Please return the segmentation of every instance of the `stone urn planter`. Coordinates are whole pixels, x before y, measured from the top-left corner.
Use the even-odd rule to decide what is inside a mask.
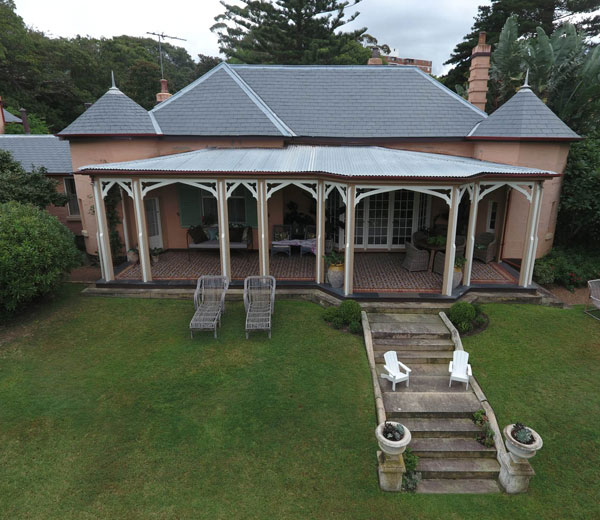
[[[138,263],[139,259],[138,249],[132,248],[127,251],[127,261],[130,263],[134,264]]]
[[[521,462],[525,459],[529,459],[536,455],[537,451],[541,449],[543,445],[542,437],[533,429],[524,426],[531,434],[533,441],[529,444],[518,441],[513,435],[513,431],[518,424],[510,424],[505,427],[503,431],[505,439],[505,445],[511,456],[515,462]]]
[[[461,283],[463,277],[463,273],[462,268],[459,268],[455,267],[453,273],[452,289],[456,289]]]
[[[333,288],[342,288],[344,281],[344,264],[330,264],[327,273],[328,280],[330,284]]]
[[[386,423],[379,424],[375,431],[375,433],[380,449],[387,455],[401,455],[405,450],[411,440],[411,434],[409,430],[399,422],[387,421],[387,423],[395,426],[401,425],[405,435],[399,440],[391,440],[385,437],[383,433],[383,430]]]

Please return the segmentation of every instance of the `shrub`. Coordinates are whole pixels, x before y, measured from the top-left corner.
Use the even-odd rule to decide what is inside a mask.
[[[477,314],[476,308],[471,304],[467,302],[457,302],[450,307],[448,314],[450,320],[458,330],[459,332],[464,333],[470,331],[473,326],[473,322]]]
[[[342,319],[345,325],[347,325],[355,321],[360,322],[361,318],[361,308],[357,301],[351,300],[346,300],[341,303],[338,310],[339,315]]]
[[[344,323],[341,317],[339,316],[335,316],[331,323],[334,329],[339,329],[343,328],[344,324]]]
[[[354,334],[360,334],[362,331],[362,326],[360,322],[358,321],[354,321],[350,323],[349,327],[349,331]]]
[[[323,313],[323,317],[324,321],[328,322],[332,322],[338,315],[338,311],[337,307],[328,307]]]
[[[421,474],[416,471],[418,460],[418,456],[413,454],[410,448],[406,448],[406,449],[403,455],[406,471],[403,476],[402,485],[402,490],[410,492],[414,492],[416,489],[421,476]]]
[[[32,205],[9,202],[0,204],[0,314],[12,314],[34,299],[52,291],[63,281],[65,274],[80,263],[82,257],[75,246],[73,234],[54,217]]]
[[[595,279],[600,277],[600,251],[580,248],[566,249],[558,247],[552,250],[548,255],[536,261],[534,269],[534,277],[535,281],[541,284],[550,283],[556,283],[572,290],[576,287],[585,286],[588,280]]]
[[[542,284],[551,284],[555,282],[555,271],[551,261],[549,261],[548,257],[544,257],[544,258],[537,260],[534,267],[534,279],[537,283]]]

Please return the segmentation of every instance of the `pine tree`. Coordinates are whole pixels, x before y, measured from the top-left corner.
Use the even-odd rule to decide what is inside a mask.
[[[215,18],[217,23],[210,29],[219,35],[220,49],[232,62],[279,64],[365,64],[370,55],[369,50],[360,45],[359,41],[367,29],[365,27],[351,32],[342,32],[338,29],[357,18],[359,12],[346,17],[346,9],[357,4],[361,0],[242,0],[242,5],[233,5],[221,0],[226,11]]]

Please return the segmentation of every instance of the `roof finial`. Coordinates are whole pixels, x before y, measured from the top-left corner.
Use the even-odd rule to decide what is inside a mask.
[[[115,83],[114,72],[115,71],[111,70],[111,79],[112,83],[111,88],[115,89],[117,88]]]
[[[527,68],[525,79],[523,84],[521,88],[530,88],[529,81],[529,68]]]

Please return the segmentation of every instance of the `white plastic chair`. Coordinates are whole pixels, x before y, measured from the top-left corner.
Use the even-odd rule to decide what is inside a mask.
[[[589,298],[586,304],[584,312],[595,319],[600,320],[600,315],[592,314],[600,309],[600,279],[588,281],[589,294]],[[590,303],[594,307],[597,309],[588,310]]]
[[[400,382],[406,381],[406,386],[409,387],[409,378],[411,369],[398,360],[396,351],[389,351],[384,354],[385,364],[384,369],[389,373],[385,374],[381,374],[381,378],[389,380],[392,383],[393,391],[395,391],[396,384]],[[401,367],[405,372],[400,371]]]
[[[467,352],[460,350],[455,350],[453,354],[453,361],[449,361],[449,369],[450,375],[449,388],[453,380],[466,383],[466,388],[468,391],[469,382],[469,378],[472,374],[471,366],[468,362],[469,356]]]

